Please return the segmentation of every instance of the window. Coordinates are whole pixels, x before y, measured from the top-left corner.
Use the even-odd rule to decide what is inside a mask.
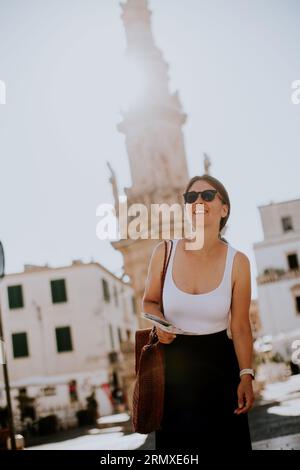
[[[118,294],[116,286],[114,284],[114,293],[115,305],[118,306]]]
[[[106,279],[102,279],[103,296],[105,301],[108,302],[110,301],[110,296],[109,287],[108,283]]]
[[[13,354],[14,358],[18,358],[27,357],[29,356],[28,345],[27,338],[27,334],[24,332],[20,333],[18,333],[12,334]]]
[[[57,303],[66,302],[67,300],[66,289],[65,282],[64,278],[59,280],[52,280],[51,283],[51,287],[52,301],[53,303]]]
[[[134,296],[131,297],[132,303],[133,312],[136,314],[136,305]]]
[[[296,305],[296,310],[299,315],[300,313],[300,295],[295,297]]]
[[[293,230],[292,219],[290,216],[285,216],[287,217],[282,217],[282,220],[281,218],[283,230],[285,232],[292,230]]]
[[[121,328],[118,328],[118,335],[119,341],[121,344],[123,340],[122,337],[122,333]]]
[[[300,315],[300,283],[294,285],[290,288],[293,299],[293,300],[295,307],[295,313],[298,315]]]
[[[8,286],[8,294],[9,308],[11,309],[15,309],[24,307],[23,296],[22,289],[22,285],[16,285],[12,286]]]
[[[113,329],[111,324],[109,324],[110,339],[111,343],[111,349],[114,350],[114,342]]]
[[[70,327],[61,327],[55,329],[56,333],[57,352],[64,352],[71,351],[73,350],[72,343],[71,332]]]
[[[299,266],[297,253],[292,253],[287,256],[289,269],[291,270],[295,269],[299,269]]]

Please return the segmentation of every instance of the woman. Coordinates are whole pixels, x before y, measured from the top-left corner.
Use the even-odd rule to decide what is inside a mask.
[[[195,334],[189,335],[174,335],[157,328],[158,337],[165,349],[165,387],[164,412],[161,429],[155,432],[156,449],[200,449],[252,450],[247,415],[253,404],[252,336],[249,318],[249,309],[251,296],[250,264],[246,255],[237,250],[219,235],[228,220],[230,212],[230,201],[226,190],[221,182],[212,176],[206,175],[196,176],[189,181],[184,194],[185,209],[191,210],[192,226],[196,230],[196,209],[204,208],[204,242],[200,249],[186,249],[191,239],[184,238],[167,243],[171,252],[166,274],[163,292],[164,317],[178,327]],[[164,242],[160,242],[154,249],[151,257],[142,305],[143,311],[163,317],[159,304],[164,255]]]

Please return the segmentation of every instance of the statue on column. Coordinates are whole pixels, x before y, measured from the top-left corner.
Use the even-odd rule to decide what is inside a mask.
[[[205,174],[208,174],[209,176],[210,172],[209,169],[211,165],[211,160],[207,154],[206,153],[202,154],[204,155],[204,164]]]
[[[112,186],[113,193],[115,205],[116,216],[118,217],[119,213],[119,196],[117,182],[115,172],[112,168],[109,162],[107,160],[107,165],[111,173],[109,180]]]

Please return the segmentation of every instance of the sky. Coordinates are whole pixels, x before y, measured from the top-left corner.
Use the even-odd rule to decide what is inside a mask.
[[[22,271],[24,264],[68,265],[75,259],[98,261],[118,275],[123,264],[121,255],[108,242],[96,238],[96,209],[100,203],[113,203],[107,160],[115,170],[120,190],[132,184],[123,135],[116,130],[126,87],[121,77],[126,45],[119,0],[0,0],[0,79],[6,83],[6,105],[0,104],[0,212],[1,216],[0,237],[5,249],[7,273]],[[211,174],[223,181],[231,200],[231,213],[225,237],[233,246],[247,255],[251,263],[252,299],[257,297],[255,279],[257,275],[253,244],[264,239],[258,206],[299,198],[300,150],[300,105],[291,103],[292,82],[300,79],[300,1],[291,0],[149,0],[154,38],[169,66],[170,92],[178,90],[184,111],[189,118],[183,128],[189,176],[203,173],[203,152],[207,153],[212,160]]]

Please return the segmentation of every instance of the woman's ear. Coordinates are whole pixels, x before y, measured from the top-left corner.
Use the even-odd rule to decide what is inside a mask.
[[[226,217],[228,214],[229,210],[228,206],[223,204],[222,208],[222,212],[223,212],[222,218]]]

